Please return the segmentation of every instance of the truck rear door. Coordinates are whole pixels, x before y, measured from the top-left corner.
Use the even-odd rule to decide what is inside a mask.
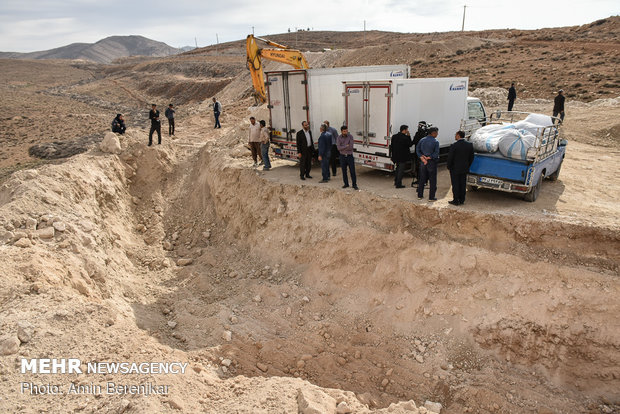
[[[364,159],[367,154],[372,160],[374,156],[382,156],[387,157],[389,153],[391,90],[392,86],[391,82],[345,82],[345,104],[346,112],[345,116],[349,131],[353,135],[355,142],[355,151],[360,154],[359,158]]]
[[[272,142],[278,145],[276,156],[297,160],[296,155],[295,134],[301,127],[302,121],[309,121],[309,115],[307,81],[307,74],[305,70],[289,71],[267,72],[267,80],[266,84],[268,95],[268,107],[270,111],[270,122],[272,130]]]

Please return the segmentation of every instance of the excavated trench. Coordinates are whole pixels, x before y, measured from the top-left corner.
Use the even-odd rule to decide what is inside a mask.
[[[355,391],[360,401],[379,408],[397,400],[438,401],[451,412],[518,412],[545,408],[565,412],[619,402],[620,331],[617,320],[619,303],[610,299],[617,290],[619,242],[615,232],[590,227],[512,217],[432,209],[361,193],[355,194],[268,182],[251,170],[224,165],[230,161],[205,148],[187,161],[175,163],[166,152],[135,151],[123,159],[134,175],[128,189],[133,197],[137,227],[152,254],[148,260],[144,255],[134,258],[135,265],[159,268],[159,255],[177,263],[165,285],[170,288],[149,306],[133,305],[138,325],[165,344],[212,362],[223,378],[237,376],[295,376],[321,386]]]
[[[20,312],[4,312],[3,327],[12,328],[19,318],[31,318],[41,333],[19,349],[22,354],[70,355],[87,360],[138,358],[186,358],[194,364],[194,375],[170,379],[178,390],[196,389],[184,397],[193,404],[209,392],[199,376],[203,366],[213,366],[221,378],[248,377],[299,377],[319,386],[355,392],[358,400],[372,407],[383,407],[400,400],[437,401],[449,412],[596,412],[619,407],[620,343],[618,288],[619,241],[613,230],[517,217],[428,207],[372,195],[268,181],[209,143],[200,149],[183,145],[149,148],[129,134],[119,157],[93,153],[79,155],[65,164],[18,172],[0,188],[1,225],[10,230],[14,244],[0,251],[6,264],[1,303]],[[67,224],[47,239],[27,236],[27,232],[44,235],[57,220]],[[143,410],[159,410],[154,399],[145,399]],[[25,378],[5,370],[8,380],[17,383]],[[84,406],[78,397],[68,400],[68,406]],[[23,399],[22,403],[33,408],[39,401]]]

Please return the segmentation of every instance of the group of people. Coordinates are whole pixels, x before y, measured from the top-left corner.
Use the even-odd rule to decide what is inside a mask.
[[[396,188],[405,188],[402,182],[406,164],[410,162],[415,176],[412,186],[417,183],[417,191],[418,199],[423,199],[424,188],[429,182],[429,201],[436,201],[437,179],[437,167],[439,156],[438,128],[429,126],[422,120],[418,126],[418,130],[412,140],[408,125],[401,125],[399,132],[392,137],[390,147],[391,158],[395,165],[395,173],[394,184]],[[343,182],[342,188],[349,188],[349,174],[353,190],[358,190],[353,152],[354,148],[354,139],[344,124],[340,129],[340,135],[326,119],[320,126],[320,135],[318,141],[318,160],[321,166],[322,179],[319,183],[328,183],[332,176],[336,176],[338,159],[342,170]],[[455,141],[449,149],[447,165],[450,172],[453,194],[453,198],[449,203],[453,205],[464,205],[465,199],[467,174],[474,158],[473,145],[464,139],[466,134],[459,130],[455,135]],[[272,167],[269,161],[270,133],[263,119],[258,125],[254,117],[250,117],[249,143],[255,167],[264,163],[264,170],[268,170]],[[312,179],[310,172],[315,149],[313,137],[307,121],[302,121],[302,129],[296,133],[296,146],[301,180]],[[415,152],[412,158],[411,148],[415,144]],[[261,163],[257,164],[260,156]]]
[[[565,98],[563,89],[560,89],[554,99],[553,114],[553,122],[555,123],[557,118],[561,124],[564,120],[565,112],[564,106],[565,104]],[[517,95],[514,81],[508,91],[508,106],[507,110],[512,112]]]
[[[151,122],[151,125],[149,133],[149,141],[148,146],[152,146],[152,139],[154,132],[157,132],[158,138],[158,144],[161,144],[161,122],[159,118],[160,114],[156,104],[152,104],[151,109],[149,113],[149,118]],[[175,129],[175,110],[173,105],[171,102],[165,112],[165,115],[168,121],[169,129],[169,136],[173,136]]]
[[[342,169],[343,183],[342,188],[349,188],[349,173],[351,177],[351,185],[354,190],[358,190],[353,153],[353,147],[354,141],[346,126],[342,126],[339,135],[335,128],[331,127],[329,121],[324,121],[320,127],[321,134],[318,141],[318,159],[321,164],[322,179],[319,183],[325,183],[329,182],[332,176],[336,176],[337,166],[336,164],[338,160]],[[312,159],[315,151],[313,138],[307,121],[303,121],[301,130],[296,133],[297,157],[299,158],[300,176],[301,180],[312,179],[310,174]]]
[[[270,139],[270,133],[269,128],[266,127],[266,122],[262,119],[257,124],[254,116],[250,117],[249,136],[249,144],[255,167],[259,165],[263,165],[263,170],[268,172],[271,168],[271,165],[269,157]],[[260,157],[260,163],[257,162]]]
[[[418,141],[410,137],[408,125],[401,125],[398,133],[392,136],[390,146],[391,158],[395,165],[395,171],[394,184],[396,188],[405,188],[402,182],[406,164],[410,162],[416,179],[412,183],[412,187],[417,182],[417,195],[419,200],[423,199],[424,190],[427,182],[429,183],[429,201],[436,201],[437,179],[437,166],[439,159],[439,143],[437,139],[439,129],[435,127],[428,127],[426,136]],[[453,205],[463,205],[465,201],[467,174],[474,158],[474,152],[473,145],[464,139],[466,134],[462,131],[458,131],[455,135],[456,142],[452,144],[449,150],[447,164],[451,179],[453,198],[449,203]],[[418,129],[418,133],[425,130],[426,124],[421,122]],[[411,146],[415,146],[415,154],[412,159]]]

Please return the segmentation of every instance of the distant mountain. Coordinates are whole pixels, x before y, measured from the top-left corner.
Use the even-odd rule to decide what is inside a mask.
[[[147,56],[160,57],[178,54],[181,50],[167,45],[167,44],[149,39],[142,36],[132,35],[130,36],[111,36],[94,43],[75,43],[65,46],[49,50],[26,53],[8,52],[0,52],[0,58],[39,59],[81,59],[88,60],[100,63],[109,63],[121,57],[136,56]]]

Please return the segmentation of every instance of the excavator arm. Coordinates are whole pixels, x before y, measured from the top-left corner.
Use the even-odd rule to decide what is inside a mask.
[[[291,65],[297,69],[305,69],[309,68],[308,62],[300,51],[291,49],[286,46],[264,39],[248,35],[246,41],[247,61],[247,65],[250,71],[254,88],[258,99],[263,103],[267,100],[266,95],[262,61],[263,58]],[[256,42],[257,39],[262,41],[275,48],[271,49],[259,48]]]

